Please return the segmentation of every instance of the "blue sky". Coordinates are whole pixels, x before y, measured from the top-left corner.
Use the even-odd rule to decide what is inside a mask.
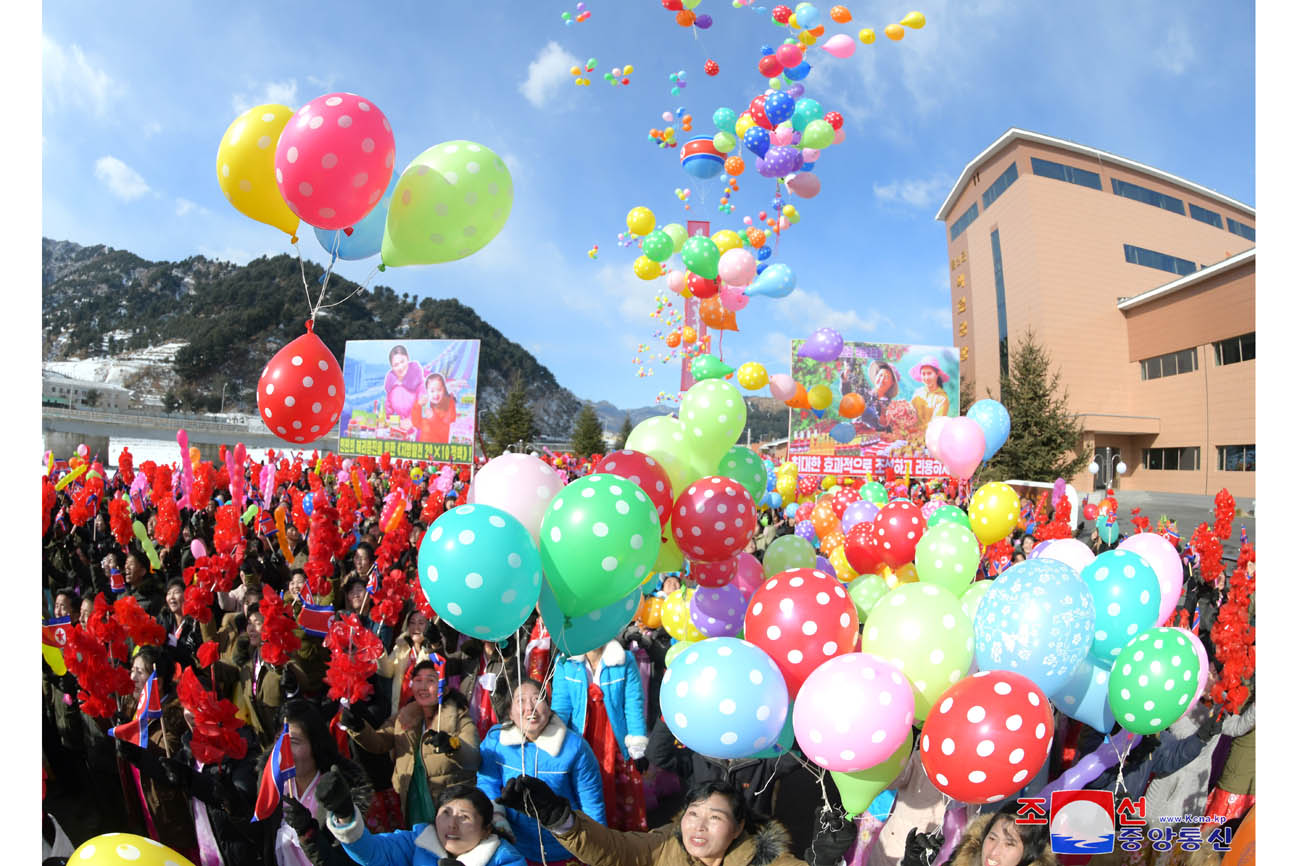
[[[282,233],[241,216],[222,196],[213,171],[218,141],[242,109],[268,100],[296,107],[336,89],[362,94],[386,112],[396,135],[398,169],[433,143],[460,138],[481,142],[504,156],[515,183],[514,210],[504,231],[486,249],[458,263],[389,269],[377,282],[421,296],[456,297],[534,354],[580,397],[640,407],[675,385],[674,369],[655,365],[656,375],[638,379],[632,359],[657,325],[648,317],[665,282],[643,283],[630,272],[635,251],[616,246],[629,207],[648,205],[663,223],[701,217],[729,229],[769,206],[774,183],[747,169],[730,217],[715,210],[721,181],[699,182],[682,172],[676,155],[645,140],[663,112],[683,105],[694,117],[696,134],[714,132],[709,117],[722,104],[740,111],[766,86],[756,67],[763,43],[778,44],[786,32],[752,9],[706,0],[696,9],[715,18],[707,32],[680,28],[656,0],[587,0],[591,20],[566,28],[559,15],[577,4],[553,0],[486,0],[470,4],[188,4],[184,3],[48,4],[41,25],[43,134],[42,234],[127,249],[152,260],[201,254],[238,261],[292,250]],[[816,168],[824,187],[816,199],[795,201],[803,219],[781,238],[778,257],[797,273],[799,289],[787,299],[754,298],[723,343],[727,362],[762,361],[774,372],[788,370],[788,340],[831,325],[851,339],[951,344],[945,233],[933,214],[966,162],[1012,125],[1076,141],[1162,168],[1250,204],[1255,204],[1255,20],[1253,3],[1070,3],[1068,14],[1020,0],[909,0],[909,5],[849,2],[855,21],[828,27],[828,34],[873,26],[879,38],[842,61],[814,48],[807,94],[846,117],[847,141],[825,151]],[[928,25],[896,44],[883,38],[883,27],[914,8],[926,13]],[[574,87],[568,66],[593,56],[599,62],[590,87]],[[598,75],[626,63],[634,66],[630,86],[611,88]],[[364,280],[374,261],[340,265],[350,279]],[[326,257],[304,227],[302,254],[323,262]],[[685,69],[689,86],[673,97],[667,75]],[[673,192],[679,186],[693,189],[689,214]],[[703,73],[708,57],[722,66],[716,79]]]

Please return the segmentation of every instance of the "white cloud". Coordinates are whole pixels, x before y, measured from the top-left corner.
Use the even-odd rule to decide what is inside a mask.
[[[177,197],[175,213],[178,217],[193,213],[206,216],[211,214],[209,210],[193,202],[181,197]]]
[[[104,156],[96,161],[94,171],[96,178],[107,187],[112,194],[123,201],[132,201],[151,192],[150,187],[140,174],[116,157]]]
[[[519,84],[518,90],[536,108],[543,108],[549,99],[568,83],[571,76],[570,69],[581,63],[577,58],[554,41],[549,41],[529,65],[527,78]]]
[[[105,71],[93,65],[79,46],[70,44],[66,49],[42,34],[42,80],[44,101],[49,108],[71,107],[90,112],[97,116],[103,116],[121,88]]]
[[[857,340],[876,331],[882,325],[893,326],[892,320],[875,310],[865,311],[865,316],[857,310],[843,310],[834,308],[817,293],[801,288],[797,288],[789,295],[774,302],[772,313],[774,318],[786,322],[789,328],[788,337],[805,339],[814,329],[821,327],[830,327],[839,331],[847,341]]]
[[[887,184],[873,183],[873,193],[878,201],[888,204],[899,204],[925,210],[932,210],[943,198],[954,183],[951,177],[937,174],[927,179],[916,178],[893,181]]]
[[[1163,46],[1155,53],[1155,58],[1160,68],[1174,75],[1181,75],[1196,60],[1196,52],[1191,40],[1191,36],[1185,23],[1177,20],[1169,28]]]
[[[247,91],[233,95],[231,103],[235,113],[240,114],[255,106],[265,104],[280,104],[296,109],[298,85],[295,78],[284,81],[275,81],[256,86]]]

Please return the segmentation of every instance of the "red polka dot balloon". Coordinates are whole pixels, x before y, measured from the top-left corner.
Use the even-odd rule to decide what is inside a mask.
[[[754,592],[745,619],[744,634],[746,639],[769,654],[783,674],[790,696],[795,695],[809,675],[828,659],[853,651],[858,636],[859,622],[855,606],[840,581],[820,569],[800,568],[781,572],[769,579]]]
[[[859,574],[871,574],[876,572],[884,562],[875,544],[875,530],[872,522],[865,522],[853,526],[846,535],[844,549],[849,564]]]
[[[882,507],[873,522],[877,547],[883,561],[893,568],[901,567],[914,559],[916,549],[926,524],[920,508],[909,501],[895,499]]]
[[[307,322],[307,333],[290,342],[273,357],[262,372],[257,388],[259,414],[266,425],[278,438],[293,444],[310,443],[330,433],[338,421],[344,402],[344,381],[340,365],[323,341],[312,331],[312,322]]]
[[[391,179],[396,152],[392,129],[383,113],[367,100],[355,94],[340,92],[320,96],[298,110],[282,131],[275,145],[275,170],[278,187],[289,209],[310,225],[327,230],[344,229],[355,225],[378,204]]]
[[[817,492],[819,488],[819,484],[817,479],[807,476],[802,476],[797,479],[796,489],[799,496],[808,496]]]
[[[656,509],[661,528],[666,527],[671,515],[674,500],[670,479],[664,466],[649,455],[631,450],[620,450],[605,456],[594,468],[593,472],[611,474],[627,479],[642,489],[650,499]]]
[[[734,556],[728,559],[717,562],[706,562],[689,560],[689,577],[694,580],[699,586],[709,588],[720,588],[731,583],[736,575],[739,563],[739,556]]]
[[[830,502],[837,519],[842,519],[848,506],[856,502],[861,501],[859,494],[854,490],[847,488],[842,488],[830,496]]]
[[[758,525],[752,498],[743,485],[733,479],[717,476],[705,476],[692,483],[678,497],[673,506],[672,532],[678,546],[689,559],[704,562],[718,562],[732,558],[743,550]]]
[[[929,779],[942,792],[960,801],[980,804],[998,801],[1014,794],[1039,772],[1049,753],[1053,734],[1052,710],[1044,693],[1025,676],[1006,671],[983,671],[963,679],[945,691],[923,725],[920,744],[922,765]]]

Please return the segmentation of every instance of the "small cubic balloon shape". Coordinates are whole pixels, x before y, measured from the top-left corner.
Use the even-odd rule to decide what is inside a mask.
[[[1116,722],[1109,704],[1109,662],[1102,664],[1089,657],[1085,657],[1065,684],[1051,695],[1051,699],[1056,708],[1069,717],[1079,721],[1104,734],[1108,734]]]
[[[990,545],[1007,537],[1016,526],[1019,519],[1020,507],[1020,498],[1010,486],[1002,482],[988,482],[980,487],[972,497],[968,509],[971,523],[971,527],[976,537],[982,544]]]
[[[570,483],[554,497],[542,523],[540,552],[543,569],[562,610],[571,615],[580,615],[615,602],[640,585],[658,556],[660,525],[655,507],[645,492],[628,480],[609,474],[592,474]]]
[[[779,537],[770,543],[763,557],[762,564],[765,576],[769,578],[788,570],[814,567],[816,559],[816,552],[809,541],[794,534]]]
[[[967,411],[966,416],[978,424],[984,436],[985,449],[983,455],[983,460],[989,460],[1006,443],[1010,430],[1010,415],[1001,403],[992,399],[981,399],[972,404]]]
[[[714,474],[718,476],[730,478],[742,484],[754,501],[758,502],[767,491],[768,476],[761,458],[750,449],[736,444],[729,449],[720,461]]]
[[[777,742],[790,710],[789,699],[785,683],[777,666],[761,649],[746,641],[727,636],[699,641],[678,655],[665,671],[660,692],[660,703],[664,719],[674,736],[686,747],[702,755],[724,759],[744,757],[770,747]]]
[[[978,567],[980,558],[979,544],[970,529],[953,522],[948,522],[926,529],[918,543],[915,555],[915,563],[919,579],[923,582],[932,583],[950,591],[959,596],[969,587]]]
[[[1118,545],[1119,549],[1139,554],[1155,571],[1161,588],[1161,602],[1156,622],[1164,623],[1176,607],[1183,590],[1183,572],[1179,552],[1166,538],[1156,533],[1144,532],[1127,537]],[[1113,532],[1107,534],[1118,534],[1118,522],[1111,526]],[[1102,528],[1099,522],[1099,533]]]
[[[842,335],[835,329],[826,327],[816,329],[808,340],[801,345],[796,354],[799,357],[803,357],[822,362],[828,362],[836,360],[839,356],[843,348],[844,342]]]
[[[1131,551],[1117,549],[1099,554],[1080,574],[1087,585],[1093,600],[1096,615],[1094,641],[1088,655],[1105,665],[1111,665],[1126,645],[1137,635],[1156,625],[1160,602],[1160,587],[1155,571],[1142,557]]]
[[[699,587],[691,598],[690,607],[691,622],[701,633],[708,637],[729,637],[738,634],[743,627],[747,601],[741,590],[733,585],[729,584],[718,588]]]
[[[129,833],[113,832],[94,836],[82,843],[65,861],[80,866],[120,866],[127,863],[137,866],[194,866],[193,862],[169,847],[149,838]]]
[[[636,615],[642,604],[643,595],[639,586],[623,598],[611,604],[579,616],[569,616],[561,610],[549,585],[543,582],[538,603],[544,624],[551,637],[558,652],[566,656],[575,656],[603,646],[609,641],[617,637]]]
[[[504,640],[521,626],[538,602],[543,574],[537,549],[525,527],[507,512],[477,503],[455,507],[441,515],[428,530],[420,546],[418,558],[420,585],[431,607],[460,633],[481,639]]]
[[[850,652],[833,658],[820,665],[805,681],[794,701],[794,730],[799,747],[813,763],[830,770],[848,772],[864,770],[886,760],[910,737],[914,713],[913,692],[905,677],[887,661],[869,653]]]
[[[921,730],[920,747],[922,765],[928,778],[943,793],[965,803],[982,804],[1008,798],[1039,772],[1049,753],[1053,732],[1052,708],[1042,690],[1029,680],[1014,673],[982,671],[959,682],[946,691]]]
[[[1065,563],[1077,572],[1081,573],[1096,559],[1096,554],[1082,541],[1072,538],[1049,539],[1036,544],[1027,559],[1052,559]]]
[[[913,561],[917,547],[925,527],[924,520],[919,507],[906,500],[897,500],[883,504],[873,523],[877,547],[884,562],[892,567],[896,568]]]
[[[680,422],[690,448],[716,465],[735,443],[748,422],[745,400],[735,386],[725,381],[712,379],[694,384],[683,397],[679,412]]]
[[[711,562],[688,560],[689,568],[689,577],[697,583],[700,587],[715,588],[723,587],[732,582],[735,576],[738,562],[738,555],[725,560]]]
[[[625,478],[642,489],[654,504],[661,527],[666,527],[669,520],[674,499],[671,481],[665,467],[650,455],[628,449],[624,449],[606,455],[594,468],[592,472],[610,474]]]
[[[745,620],[745,638],[772,656],[782,673],[791,694],[797,695],[804,681],[823,662],[837,655],[852,651],[857,639],[858,620],[856,610],[843,585],[831,575],[815,569],[802,568],[783,572],[768,580],[753,594]]]
[[[1020,562],[1001,574],[980,603],[975,629],[976,662],[981,670],[1009,670],[1026,676],[1046,692],[1051,693],[1064,684],[1087,654],[1094,638],[1095,616],[1092,598],[1083,579],[1068,566],[1057,561],[1037,559]]]
[[[973,628],[962,611],[959,599],[951,593],[936,586],[917,582],[899,584],[873,606],[864,625],[861,649],[885,658],[906,676],[914,689],[916,718],[925,719],[940,695],[969,672],[973,655]]]
[[[1184,714],[1197,690],[1201,662],[1186,631],[1175,628],[1162,627],[1151,629],[1139,635],[1122,650],[1112,666],[1108,687],[1109,703],[1116,721],[1127,730],[1140,734],[1152,734],[1161,731]]]
[[[344,229],[357,224],[379,203],[388,185],[394,169],[395,147],[391,126],[382,112],[367,99],[352,93],[341,92],[322,95],[299,109],[278,138],[275,151],[275,170],[280,192],[290,209],[308,224],[323,229]]]
[[[294,444],[306,444],[329,434],[338,421],[345,397],[344,381],[341,366],[322,340],[314,334],[309,322],[308,332],[292,341],[274,355],[262,372],[258,382],[257,395],[259,413],[267,427],[280,439]]]
[[[218,150],[216,166],[218,181],[223,194],[238,211],[255,220],[275,227],[291,236],[295,235],[300,222],[298,215],[291,211],[280,192],[275,175],[275,146],[283,130],[293,116],[293,110],[285,105],[265,104],[248,109],[231,123],[223,136]]]
[[[536,545],[540,542],[540,529],[548,507],[554,497],[564,486],[564,480],[556,470],[538,457],[520,453],[504,453],[487,462],[475,475],[473,483],[473,502],[501,509],[515,518],[528,530]]]

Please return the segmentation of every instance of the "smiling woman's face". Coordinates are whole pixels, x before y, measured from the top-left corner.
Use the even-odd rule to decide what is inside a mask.
[[[448,854],[454,857],[464,854],[474,849],[487,834],[481,816],[467,799],[456,799],[446,803],[439,809],[435,819],[436,832],[439,840]]]
[[[682,841],[688,853],[701,860],[721,857],[740,834],[743,828],[733,815],[731,804],[722,794],[716,793],[689,805],[681,820]]]
[[[409,357],[405,354],[399,352],[393,355],[390,361],[391,367],[393,372],[400,381],[405,375],[409,366]]]

